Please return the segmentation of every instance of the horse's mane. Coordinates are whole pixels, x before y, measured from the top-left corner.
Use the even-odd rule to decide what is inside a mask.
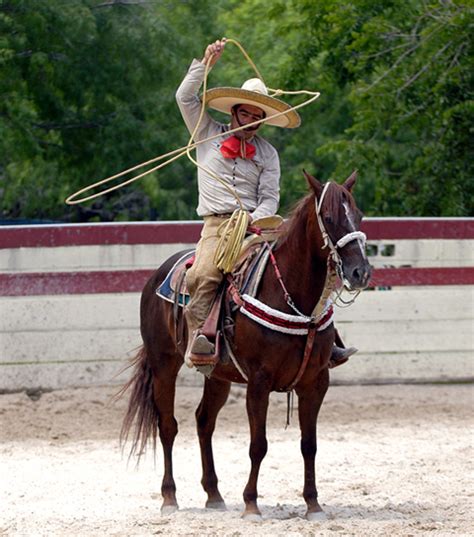
[[[306,224],[308,208],[311,200],[314,200],[314,194],[308,194],[297,202],[290,211],[286,220],[285,221],[281,235],[278,241],[278,246],[283,245],[289,238],[293,236],[295,231],[301,228]]]
[[[308,216],[308,211],[310,207],[314,207],[314,194],[312,192],[297,202],[291,210],[285,223],[281,237],[279,241],[279,245],[284,244],[293,233],[305,226]],[[346,195],[343,200],[348,203],[350,208],[354,210],[356,207],[355,202],[352,196],[343,186],[336,183],[331,183],[326,192],[323,200],[324,210],[324,214],[336,215],[341,205],[344,192]]]

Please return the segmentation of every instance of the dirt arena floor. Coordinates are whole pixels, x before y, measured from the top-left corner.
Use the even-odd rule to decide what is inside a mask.
[[[299,431],[295,414],[290,427],[285,431],[286,397],[281,394],[273,394],[269,417],[269,452],[262,466],[259,490],[263,522],[254,523],[240,519],[243,506],[242,494],[249,468],[248,449],[248,427],[245,414],[245,391],[235,387],[219,419],[214,446],[221,491],[229,509],[225,512],[214,512],[204,509],[205,495],[200,486],[200,461],[193,414],[201,393],[197,388],[179,388],[177,414],[180,424],[174,460],[180,510],[169,517],[160,517],[162,456],[159,450],[155,467],[150,453],[137,471],[121,452],[117,437],[126,401],[110,404],[110,398],[117,389],[108,387],[67,390],[42,394],[39,398],[23,393],[0,395],[0,535],[54,536],[58,535],[117,536],[145,535],[182,536],[358,536],[473,535],[473,387],[468,385],[392,385],[384,386],[331,387],[320,416],[317,468],[320,501],[327,514],[327,521],[309,522],[304,519],[302,459],[299,450]]]

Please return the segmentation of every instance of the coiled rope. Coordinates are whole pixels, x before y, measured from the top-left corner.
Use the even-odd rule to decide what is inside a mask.
[[[203,94],[201,110],[198,120],[187,145],[139,164],[81,189],[66,198],[65,203],[69,205],[73,205],[85,202],[119,189],[136,181],[164,167],[185,155],[199,168],[221,183],[235,198],[239,206],[229,219],[222,224],[218,230],[220,237],[214,261],[217,267],[225,273],[231,272],[243,241],[248,223],[248,213],[244,210],[242,202],[236,191],[229,186],[226,182],[211,171],[198,163],[191,155],[191,150],[204,143],[222,137],[222,132],[202,140],[194,141],[194,137],[198,131],[205,111],[205,99],[209,69],[212,56],[206,61],[203,88]],[[268,88],[271,97],[283,95],[306,95],[310,96],[307,100],[283,112],[279,112],[248,124],[226,131],[228,135],[287,114],[290,110],[296,110],[310,104],[319,97],[320,93],[306,90],[292,91]],[[81,197],[78,197],[128,174],[165,159],[165,161],[131,178],[92,194]],[[260,80],[265,81],[255,64],[239,42],[230,38],[225,43],[231,43],[238,47]]]

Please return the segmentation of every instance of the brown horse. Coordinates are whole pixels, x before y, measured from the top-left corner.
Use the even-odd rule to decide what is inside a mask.
[[[363,235],[359,230],[362,215],[350,194],[356,179],[355,172],[341,185],[329,183],[324,186],[305,172],[311,191],[297,206],[274,250],[283,281],[293,302],[304,315],[310,316],[324,289],[328,256],[332,255],[339,265],[341,278],[351,289],[361,289],[367,286],[370,276],[370,267],[365,254]],[[141,330],[143,345],[135,361],[134,375],[124,389],[131,387],[129,406],[123,425],[121,439],[126,439],[135,422],[131,454],[143,453],[150,438],[155,451],[158,431],[164,452],[164,474],[162,484],[162,513],[169,513],[177,509],[176,492],[172,466],[172,448],[178,428],[174,413],[175,386],[178,373],[183,363],[183,348],[176,341],[173,305],[156,296],[155,291],[178,258],[178,253],[162,265],[147,282],[141,298]],[[244,517],[259,519],[261,515],[257,505],[257,482],[260,465],[267,451],[266,420],[270,391],[283,391],[292,384],[300,369],[307,345],[307,338],[269,330],[237,311],[232,347],[239,364],[248,377],[246,403],[250,429],[250,448],[251,470],[243,496],[245,503]],[[315,334],[314,343],[309,348],[310,358],[295,387],[298,398],[298,411],[301,434],[301,450],[304,460],[304,486],[303,495],[307,505],[307,518],[311,520],[325,517],[318,502],[315,479],[316,425],[318,413],[329,384],[328,364],[335,336],[333,323]],[[197,426],[201,452],[203,474],[201,483],[208,496],[206,508],[226,509],[218,488],[218,480],[215,472],[211,442],[217,416],[227,399],[232,382],[245,383],[244,379],[232,363],[219,363],[205,381],[202,399],[196,411]],[[275,309],[294,314],[271,265],[266,267],[260,284],[257,299]]]

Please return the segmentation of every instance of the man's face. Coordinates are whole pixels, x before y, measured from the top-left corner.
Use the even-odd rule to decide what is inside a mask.
[[[256,106],[245,104],[235,106],[232,110],[231,125],[231,129],[237,128],[237,127],[249,124],[264,118],[265,114],[263,110]],[[234,134],[238,137],[247,140],[253,137],[262,124],[261,124],[241,130]]]

